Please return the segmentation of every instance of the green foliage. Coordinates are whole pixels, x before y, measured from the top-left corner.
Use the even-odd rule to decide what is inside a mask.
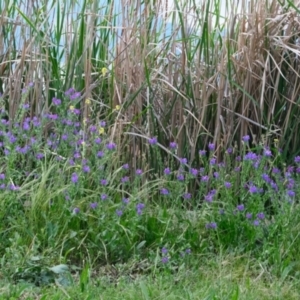
[[[114,1],[100,7],[98,1],[83,1],[81,7],[75,1],[53,1],[24,11],[18,0],[6,1],[0,2],[0,50],[5,50],[0,65],[0,190],[0,239],[1,275],[9,284],[17,283],[21,288],[1,291],[5,297],[18,298],[29,285],[42,287],[56,285],[59,290],[55,295],[43,290],[44,296],[61,299],[60,291],[68,298],[79,299],[76,292],[90,300],[98,297],[93,285],[101,268],[105,268],[103,276],[123,280],[122,288],[132,274],[164,278],[170,283],[173,277],[194,272],[205,263],[207,268],[217,259],[221,260],[214,269],[223,268],[223,255],[246,259],[241,264],[251,265],[249,277],[263,275],[272,289],[272,279],[276,278],[280,290],[288,280],[297,280],[300,271],[299,258],[299,180],[300,166],[298,130],[299,91],[292,86],[298,86],[297,39],[292,38],[279,49],[277,38],[286,34],[273,18],[282,8],[280,3],[259,11],[261,16],[254,20],[259,5],[250,8],[249,22],[254,31],[236,17],[222,22],[220,1],[205,1],[202,11],[192,2],[174,1],[175,10],[163,16],[162,24],[157,18],[162,4],[132,2],[118,15]],[[220,291],[217,284],[206,282],[206,290],[189,286],[204,295],[202,299],[259,299],[257,295],[243,294],[239,286],[248,286],[244,282],[236,281]],[[142,279],[129,285],[127,299],[132,291],[138,299],[163,298],[153,283]],[[188,283],[181,278],[183,286],[170,292],[175,298],[194,299],[196,294],[182,288]],[[20,37],[23,49],[18,49],[16,27],[9,23],[18,17],[23,22]],[[293,22],[295,6],[288,1],[286,16],[295,32],[299,23]],[[172,36],[165,34],[167,20],[172,20]],[[272,37],[267,34],[273,22]],[[293,297],[291,291],[281,294]],[[228,282],[222,278],[221,283],[225,286]],[[190,20],[186,13],[196,16]],[[122,22],[122,32],[117,28]]]

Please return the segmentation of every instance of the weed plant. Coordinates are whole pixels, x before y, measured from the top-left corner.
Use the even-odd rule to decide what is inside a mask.
[[[124,266],[130,274],[151,274],[157,277],[178,274],[183,270],[197,271],[202,264],[209,266],[219,257],[235,256],[264,270],[265,281],[278,277],[281,281],[299,278],[299,192],[300,161],[299,152],[299,37],[298,6],[292,1],[253,1],[248,5],[234,6],[232,1],[226,1],[225,18],[221,16],[221,1],[175,1],[171,8],[164,2],[121,1],[121,6],[109,1],[103,6],[97,1],[83,1],[81,6],[75,1],[41,1],[40,7],[22,0],[0,1],[0,120],[0,267],[0,282],[3,276],[13,282],[29,282],[40,286],[55,282],[62,286],[70,284],[73,279],[64,274],[70,271],[79,276],[81,292],[85,291],[91,270],[100,273],[100,269]],[[167,24],[173,29],[167,33]],[[251,272],[258,273],[254,266]]]
[[[199,165],[189,165],[187,158],[178,158],[176,154],[177,144],[173,141],[166,150],[169,157],[168,162],[161,161],[158,150],[161,146],[155,137],[143,136],[148,143],[148,150],[157,153],[157,161],[164,169],[164,175],[158,178],[151,169],[140,169],[130,172],[130,165],[121,159],[122,150],[115,141],[112,129],[122,114],[122,107],[117,107],[111,113],[116,121],[111,124],[105,117],[94,123],[88,118],[78,121],[82,112],[73,105],[80,94],[73,88],[66,91],[61,99],[53,97],[49,112],[40,117],[28,117],[30,106],[24,101],[20,107],[15,120],[6,120],[7,111],[2,110],[1,129],[1,201],[0,250],[2,269],[15,279],[26,278],[25,271],[36,269],[36,264],[30,260],[38,257],[37,261],[46,265],[57,264],[80,265],[84,262],[94,265],[126,263],[133,259],[146,262],[148,272],[155,269],[177,270],[182,264],[189,265],[192,257],[199,260],[220,252],[242,254],[263,261],[270,270],[280,273],[282,269],[292,266],[293,272],[299,269],[297,262],[299,242],[299,205],[296,201],[299,193],[300,156],[295,157],[293,165],[279,169],[280,149],[260,146],[254,149],[249,148],[249,136],[243,136],[243,150],[241,154],[232,148],[224,149],[224,162],[217,162],[215,145],[210,142],[208,151],[204,150],[199,151]],[[32,83],[23,93],[23,99],[35,87]],[[45,128],[50,121],[53,125],[45,134]],[[86,100],[87,106],[92,104]]]

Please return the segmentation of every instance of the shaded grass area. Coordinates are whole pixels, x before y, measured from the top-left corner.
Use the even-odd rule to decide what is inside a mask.
[[[298,288],[299,284],[299,278],[287,279],[284,274],[279,278],[274,277],[265,269],[263,265],[257,262],[246,258],[221,257],[220,256],[201,262],[201,260],[194,260],[194,268],[190,269],[183,268],[172,273],[168,268],[163,269],[155,274],[143,275],[124,275],[124,266],[115,265],[114,270],[115,274],[119,272],[119,276],[102,274],[108,270],[101,272],[94,271],[91,278],[79,278],[75,279],[71,287],[56,286],[44,288],[39,288],[31,286],[27,283],[20,283],[17,285],[9,284],[3,280],[1,281],[0,295],[1,299],[117,299],[115,300],[124,299],[197,299],[202,300],[207,299],[241,300],[274,299],[299,299],[300,293]]]

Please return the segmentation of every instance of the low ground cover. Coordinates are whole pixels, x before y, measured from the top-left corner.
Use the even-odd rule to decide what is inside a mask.
[[[102,275],[116,274],[114,280],[122,279],[124,274],[129,278],[145,276],[151,290],[157,276],[169,276],[167,282],[190,271],[194,277],[204,263],[211,262],[212,257],[234,254],[245,258],[244,268],[255,260],[255,267],[261,266],[261,270],[243,270],[248,274],[253,271],[253,281],[262,276],[267,276],[267,284],[271,284],[270,278],[275,278],[283,284],[288,280],[297,280],[299,272],[298,254],[299,242],[299,187],[300,157],[294,157],[294,165],[286,166],[281,160],[280,149],[259,145],[251,149],[249,145],[250,136],[243,136],[243,150],[240,154],[235,148],[223,149],[223,161],[217,161],[215,154],[215,144],[209,143],[208,148],[199,151],[197,160],[191,165],[186,158],[176,156],[177,144],[172,141],[166,149],[156,137],[143,136],[164,172],[159,176],[144,164],[145,168],[132,170],[112,133],[115,124],[104,118],[93,122],[87,118],[79,123],[80,109],[76,107],[76,100],[81,94],[70,88],[62,99],[53,98],[51,108],[56,113],[46,113],[40,118],[28,116],[29,105],[23,102],[13,124],[6,117],[7,112],[2,109],[1,130],[1,202],[0,248],[2,277],[12,283],[26,283],[43,287],[55,284],[67,288],[77,282],[96,278],[103,266],[111,266]],[[122,116],[122,108],[118,107],[110,112],[115,115],[115,121]],[[235,281],[232,293],[238,293],[241,282]],[[149,293],[142,287],[145,279],[139,279],[140,293]],[[223,259],[212,269],[213,273],[227,261]],[[44,129],[50,120],[53,126],[45,133]],[[32,86],[23,91],[25,99]],[[161,152],[167,152],[167,159],[162,158]],[[122,265],[126,266],[123,271],[117,270]]]

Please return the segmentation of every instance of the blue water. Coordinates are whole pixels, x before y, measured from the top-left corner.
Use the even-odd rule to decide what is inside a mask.
[[[107,8],[109,1],[100,0],[98,4],[95,4],[98,2],[90,1],[94,4],[88,5],[85,9],[83,6],[84,1],[80,0],[74,5],[75,0],[67,0],[63,1],[59,0],[48,2],[46,10],[47,17],[43,18],[43,6],[35,7],[35,11],[40,9],[40,20],[36,21],[31,16],[36,16],[36,13],[30,13],[33,7],[28,7],[29,2],[25,0],[19,0],[19,6],[15,9],[15,13],[12,17],[13,20],[17,20],[26,26],[17,26],[14,35],[18,44],[16,45],[19,50],[23,49],[24,39],[30,40],[30,36],[35,33],[28,24],[28,20],[34,24],[43,24],[43,27],[36,29],[47,32],[47,36],[50,32],[50,44],[53,43],[59,55],[63,53],[65,41],[65,36],[60,37],[60,45],[56,45],[55,32],[58,28],[54,27],[62,21],[57,21],[57,12],[58,10],[62,11],[64,5],[67,13],[64,15],[65,19],[64,24],[70,23],[70,17],[79,27],[82,14],[96,13],[103,16],[107,14]],[[170,22],[163,23],[163,18],[158,17],[157,27],[158,29],[158,42],[164,38],[168,38],[174,33],[172,29],[178,27]],[[114,14],[118,16],[116,19],[116,24],[107,24],[107,25],[119,28],[113,30],[117,36],[121,36],[122,14],[121,0],[117,0],[114,4]],[[189,28],[185,28],[189,35],[199,36],[201,30],[198,27],[198,32],[194,32]],[[113,38],[108,40],[112,42],[108,46],[110,52],[114,55],[115,46],[113,43]],[[8,0],[6,1],[0,0],[0,14],[1,14],[5,4],[2,2],[13,2]],[[180,41],[181,35],[181,31],[179,30],[175,37]],[[19,14],[18,9],[26,15],[25,17]],[[62,64],[64,60],[64,55],[62,55],[61,62]],[[48,19],[48,22],[43,23],[44,19]],[[164,32],[158,28],[164,28]],[[128,7],[125,9],[129,10],[132,8]],[[65,27],[62,32],[66,31]],[[143,6],[139,9],[142,10]],[[91,7],[95,5],[97,7]]]

